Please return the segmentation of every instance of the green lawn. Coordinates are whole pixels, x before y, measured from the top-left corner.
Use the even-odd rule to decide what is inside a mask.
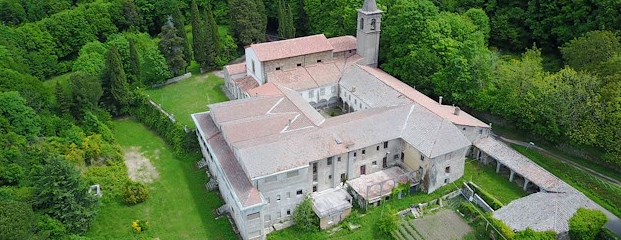
[[[486,166],[480,164],[474,160],[467,160],[465,167],[465,174],[463,180],[466,181],[471,181],[495,197],[505,205],[514,200],[518,199],[527,195],[525,191],[514,182],[509,182],[508,178],[497,174],[494,167]]]
[[[580,191],[592,200],[596,202],[620,218],[621,216],[621,188],[605,183],[598,179],[584,172],[562,162],[545,156],[534,150],[519,146],[512,145],[512,147],[553,174]]]
[[[194,126],[190,115],[194,113],[208,111],[207,104],[227,101],[228,99],[222,91],[224,80],[212,74],[206,75],[196,75],[180,82],[156,89],[151,89],[146,91],[152,100],[162,105],[165,110],[173,114],[180,123],[190,127]]]
[[[150,197],[146,202],[131,207],[115,202],[102,204],[97,217],[87,236],[94,239],[237,239],[227,218],[214,219],[214,209],[222,205],[222,201],[215,192],[206,192],[204,185],[207,181],[206,175],[201,171],[195,169],[194,164],[200,156],[175,156],[169,147],[157,136],[142,125],[132,120],[114,121],[113,132],[118,142],[125,149],[132,147],[139,147],[144,156],[150,159],[155,166],[160,175],[160,179],[149,185]],[[138,219],[148,221],[151,227],[149,230],[139,235],[132,233],[131,222]]]

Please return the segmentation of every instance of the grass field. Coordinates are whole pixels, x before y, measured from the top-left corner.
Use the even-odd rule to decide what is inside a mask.
[[[596,202],[620,218],[621,216],[621,188],[605,183],[586,173],[562,162],[545,156],[534,150],[519,146],[512,145],[512,147],[542,167],[583,193],[592,200]]]
[[[208,111],[207,104],[227,101],[228,99],[222,91],[224,80],[212,74],[206,75],[195,75],[188,79],[157,89],[151,89],[146,91],[152,100],[162,105],[165,110],[173,114],[180,123],[190,127],[194,126],[190,115],[194,113]]]
[[[133,147],[139,147],[143,155],[149,159],[155,166],[160,175],[160,179],[149,185],[150,197],[146,202],[131,207],[115,202],[103,204],[93,225],[87,236],[92,239],[237,239],[227,218],[214,219],[214,209],[222,205],[222,201],[215,192],[206,192],[204,185],[207,181],[206,175],[202,171],[198,171],[193,167],[199,156],[175,156],[167,145],[157,136],[142,125],[132,120],[114,121],[113,132],[118,142],[125,149]],[[139,235],[132,232],[131,222],[138,219],[148,221],[151,228]]]
[[[495,197],[505,205],[514,200],[518,199],[527,195],[527,193],[519,186],[514,182],[509,182],[508,178],[500,175],[495,172],[495,168],[480,164],[474,160],[467,160],[465,166],[465,174],[462,179],[465,181],[471,181]]]

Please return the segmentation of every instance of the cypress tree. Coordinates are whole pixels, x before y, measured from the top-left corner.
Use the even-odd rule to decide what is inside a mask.
[[[111,112],[116,115],[121,114],[124,107],[128,105],[131,99],[130,93],[125,72],[123,68],[120,55],[117,49],[113,45],[108,53],[106,61],[106,67],[102,81],[102,85],[104,94],[102,98],[104,105],[108,107]]]
[[[278,32],[280,37],[284,39],[288,39],[296,37],[295,36],[295,27],[293,21],[293,17],[290,6],[287,4],[285,4],[283,0],[279,0],[279,25]]]
[[[255,21],[256,25],[254,31],[255,29],[255,40],[258,42],[264,42],[265,40],[265,34],[267,30],[267,20],[268,22],[264,1],[262,0],[255,0],[256,8],[256,15],[257,19]]]
[[[304,36],[308,34],[309,30],[309,21],[307,13],[305,9],[305,0],[298,0],[297,7],[295,23],[296,23],[297,36]]]
[[[183,46],[184,60],[188,63],[190,63],[192,59],[192,54],[187,37],[187,34],[185,30],[185,20],[178,6],[174,10],[173,15],[173,19],[174,25],[177,30],[177,35],[183,39]]]
[[[200,64],[201,68],[206,69],[207,67],[207,39],[204,22],[203,22],[195,0],[192,0],[191,5],[192,22],[193,44],[193,49],[194,57],[195,61]]]
[[[59,113],[64,116],[68,116],[70,113],[70,102],[63,87],[62,86],[59,81],[57,81],[55,87],[55,92],[56,100],[58,107]]]
[[[161,40],[159,44],[160,50],[165,57],[167,61],[168,65],[175,76],[180,75],[181,70],[187,66],[187,63],[184,58],[183,45],[183,39],[177,35],[177,30],[174,26],[171,19],[169,19],[168,23],[163,26],[159,35]]]
[[[217,24],[214,18],[212,9],[206,9],[206,22],[207,44],[207,62],[209,66],[213,68],[217,66],[218,57],[220,54],[220,38]]]
[[[128,76],[128,83],[138,86],[142,85],[142,83],[140,74],[140,62],[136,47],[135,41],[130,39],[129,43],[130,55],[130,66]]]

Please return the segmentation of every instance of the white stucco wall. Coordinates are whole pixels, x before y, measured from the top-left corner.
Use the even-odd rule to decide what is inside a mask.
[[[246,61],[247,75],[253,77],[257,80],[258,80],[260,85],[262,85],[266,83],[266,77],[265,70],[263,65],[259,60],[256,54],[252,48],[246,48],[245,51]],[[254,64],[254,70],[253,67],[253,62]]]

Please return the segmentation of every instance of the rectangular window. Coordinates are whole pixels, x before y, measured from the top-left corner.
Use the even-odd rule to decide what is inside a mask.
[[[316,63],[321,63],[323,61],[320,59],[316,61],[318,62]]]
[[[291,210],[288,209],[287,212],[287,216],[290,216],[291,214]]]
[[[355,158],[357,156],[357,152],[354,152],[353,155]]]
[[[446,178],[444,181],[445,184],[448,184],[449,182],[449,178]]]
[[[332,175],[328,175],[330,176],[327,178],[331,180],[332,179]]]
[[[313,168],[312,166],[313,170],[313,173],[317,173],[317,162],[312,163],[313,165],[312,164]]]
[[[281,67],[276,67],[276,70],[281,70]]]
[[[481,128],[479,131],[479,134],[483,134],[483,130]]]
[[[366,150],[364,149],[362,149],[362,153],[363,155],[366,154]]]
[[[297,190],[296,194],[298,195],[302,195],[303,193],[302,189],[298,189],[300,190]]]
[[[377,165],[377,161],[373,161],[372,164],[372,165],[376,166]]]
[[[310,90],[309,92],[309,96],[310,98],[314,97],[314,90]]]
[[[420,156],[420,160],[423,161],[425,160],[425,156],[421,154]]]
[[[332,165],[332,159],[334,158],[330,157],[328,158],[327,159],[327,165]]]
[[[341,161],[341,157],[339,157],[341,156],[337,157],[337,162],[340,162]]]
[[[450,173],[450,166],[447,166],[445,169],[445,173]]]
[[[394,161],[395,160],[399,159],[399,154],[395,154],[393,157]]]
[[[311,191],[316,192],[317,192],[317,186],[313,186],[313,190]]]
[[[299,175],[299,171],[297,170],[293,171],[287,172],[287,177],[290,178],[295,177]]]
[[[252,59],[251,63],[251,67],[253,74],[257,75],[256,74],[256,72],[255,63]]]
[[[254,213],[247,215],[247,220],[251,220],[258,219],[260,217],[260,213],[259,212],[255,212],[257,213]]]
[[[321,96],[325,95],[325,88],[320,88],[320,95],[323,95]]]
[[[386,142],[388,141],[384,142],[384,149],[388,148],[388,142]]]
[[[376,146],[376,150],[379,151],[380,150],[380,146],[378,146],[380,145]]]
[[[279,193],[276,197],[276,200],[279,201],[281,200],[281,196]]]
[[[346,177],[345,173],[342,173],[340,177],[341,180],[339,181],[344,182]]]
[[[299,67],[303,65],[301,63],[297,63],[297,67]]]

